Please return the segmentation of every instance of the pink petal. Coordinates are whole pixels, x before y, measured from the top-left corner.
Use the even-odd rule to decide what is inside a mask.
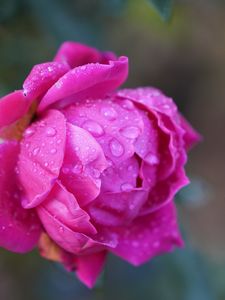
[[[62,44],[57,53],[54,59],[54,61],[63,63],[65,62],[69,64],[71,68],[72,68],[83,65],[89,63],[95,63],[97,62],[102,63],[106,63],[108,59],[109,60],[115,60],[116,56],[112,53],[109,52],[103,53],[94,48],[89,47],[85,45],[78,43],[67,41]]]
[[[185,144],[185,148],[188,150],[192,148],[195,144],[202,140],[202,138],[201,136],[190,124],[181,114],[180,116],[180,122],[182,127],[185,131],[184,136],[183,136]]]
[[[39,238],[41,231],[40,223],[34,211],[32,210],[27,211],[21,207],[20,200],[20,190],[17,184],[17,177],[15,170],[19,149],[19,144],[15,142],[7,142],[3,144],[0,144],[0,246],[5,248],[10,251],[23,253],[32,250],[35,246]]]
[[[90,231],[94,232],[94,228],[92,226],[90,222],[88,222],[88,218],[84,211],[76,209],[77,211],[74,215],[74,220],[72,220],[71,212],[68,212],[68,208],[64,208],[57,211],[57,208],[54,206],[58,206],[59,202],[66,201],[62,198],[69,199],[71,205],[71,200],[74,199],[72,194],[71,194],[64,189],[63,190],[61,184],[55,189],[54,187],[52,192],[47,196],[47,200],[37,207],[37,211],[43,225],[48,234],[51,238],[54,241],[61,247],[65,250],[76,255],[81,254],[89,254],[105,249],[106,246],[111,247],[115,247],[116,239],[110,234],[104,236],[96,234],[93,234],[90,236],[83,233],[81,231],[85,232]],[[77,213],[82,214],[81,227],[79,230],[79,224],[80,220],[76,215]],[[55,200],[56,193],[60,200]],[[69,215],[69,220],[67,219]]]
[[[1,98],[0,101],[0,128],[11,124],[16,121],[22,117],[27,113],[31,103],[31,101],[25,97],[22,90],[18,90]]]
[[[118,165],[112,164],[102,173],[101,179],[102,183],[101,188],[101,192],[120,192],[133,189],[136,187],[137,179],[139,172],[139,165],[137,160],[134,156],[130,158],[129,158]]]
[[[141,208],[146,201],[148,196],[148,191],[141,189],[135,189],[125,192],[115,192],[101,193],[97,199],[92,203],[88,209],[90,215],[93,221],[98,224],[105,226],[120,226],[129,224],[130,222],[138,216]]]
[[[143,127],[143,121],[138,111],[134,106],[130,107],[125,106],[126,103],[115,98],[106,97],[108,98],[94,100],[88,99],[85,101],[77,101],[76,104],[64,109],[63,112],[69,122],[70,122],[89,131],[95,138],[101,146],[107,158],[115,164],[120,164],[125,160],[133,156],[134,152],[134,144],[139,135],[142,133]]]
[[[116,248],[110,251],[126,260],[132,264],[136,266],[146,262],[155,256],[166,252],[170,252],[175,246],[181,247],[183,243],[181,238],[176,220],[176,213],[174,204],[171,202],[162,208],[152,213],[140,218],[136,219],[131,227],[124,228],[119,228],[115,231],[118,235],[119,242]]]
[[[83,129],[68,123],[67,126],[67,138],[65,152],[65,157],[60,178],[62,182],[70,192],[72,192],[78,200],[79,204],[83,206],[97,197],[100,192],[101,182],[100,178],[101,173],[108,165],[101,147],[91,135],[87,131]]]
[[[34,207],[41,203],[53,186],[55,181],[58,177],[63,160],[66,134],[66,122],[64,116],[59,111],[53,110],[49,110],[42,118],[41,120],[34,123],[25,131],[24,136],[21,142],[21,148],[18,165],[19,169],[20,180],[25,196],[23,200],[22,205],[26,208]]]
[[[142,208],[141,207],[140,215],[145,215],[157,210],[173,200],[174,197],[178,191],[189,183],[189,181],[187,177],[183,168],[177,170],[171,175],[163,181],[161,181],[157,182],[155,186],[150,190],[149,194],[148,199],[144,204]]]
[[[119,60],[111,61],[107,64],[93,63],[77,67],[70,71],[61,78],[51,87],[43,98],[41,102],[39,107],[39,111],[43,110],[48,106],[60,100],[64,99],[63,104],[64,106],[74,102],[80,99],[94,98],[101,97],[117,88],[126,80],[128,72],[128,59],[125,57],[121,57],[117,59]]]
[[[64,63],[54,62],[48,62],[46,63],[38,64],[33,67],[30,73],[24,82],[23,87],[24,91],[23,92],[25,96],[29,99],[36,99],[44,93],[61,77],[67,72],[71,69],[69,67],[68,65]]]
[[[106,257],[106,251],[102,251],[90,255],[78,256],[76,260],[76,267],[77,271],[76,272],[77,276],[80,280],[82,282],[88,287],[91,288],[95,285],[96,281],[103,269],[105,263]]]
[[[66,190],[60,182],[56,182],[53,188],[45,200],[42,204],[42,207],[50,214],[54,216],[54,217],[72,230],[86,234],[96,234],[96,230],[90,221],[90,217],[84,210],[80,208],[78,203],[75,197],[70,193]]]

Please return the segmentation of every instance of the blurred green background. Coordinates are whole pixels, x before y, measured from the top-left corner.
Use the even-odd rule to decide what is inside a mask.
[[[224,137],[225,121],[225,2],[217,0],[178,0],[173,3],[172,16],[167,22],[163,21],[154,7],[149,4],[150,0],[0,0],[0,96],[21,87],[22,82],[34,64],[51,60],[61,42],[68,39],[87,43],[104,50],[113,50],[119,55],[127,55],[130,59],[130,74],[126,86],[132,87],[147,85],[156,86],[175,99],[180,109],[193,125],[204,137],[204,142],[192,151],[187,167],[187,171],[193,182],[177,196],[180,223],[186,242],[186,248],[154,259],[140,268],[133,267],[115,257],[109,257],[105,271],[96,288],[91,291],[78,282],[73,274],[66,273],[60,266],[40,258],[37,251],[23,256],[0,250],[0,300],[100,300],[104,299],[146,300],[225,300],[225,294],[225,173],[225,141]]]

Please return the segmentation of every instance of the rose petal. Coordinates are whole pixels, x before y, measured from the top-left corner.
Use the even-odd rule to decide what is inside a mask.
[[[165,206],[155,212],[139,218],[135,220],[131,226],[127,228],[119,228],[114,232],[118,234],[118,244],[116,248],[110,251],[126,260],[132,264],[136,266],[146,262],[155,256],[170,251],[176,246],[180,248],[183,244],[179,231],[176,220],[176,213],[174,204],[171,202]]]
[[[188,150],[192,148],[196,143],[202,140],[202,138],[201,136],[190,124],[181,114],[180,117],[180,123],[182,127],[185,131],[183,138],[184,139],[185,147]]]
[[[88,211],[92,218],[95,223],[105,226],[120,226],[129,224],[131,221],[137,217],[139,213],[141,208],[146,201],[148,196],[148,191],[141,189],[135,189],[130,191],[124,192],[112,193],[108,192],[100,194],[98,198],[92,203],[88,209]]]
[[[66,122],[64,116],[59,111],[53,110],[49,110],[42,118],[41,120],[34,123],[25,131],[24,136],[21,142],[21,148],[18,165],[20,177],[20,181],[25,195],[22,204],[26,208],[34,207],[41,203],[51,189],[59,174],[62,163],[63,162],[66,133]]]
[[[0,128],[9,125],[13,123],[22,117],[28,112],[31,102],[30,100],[25,97],[22,90],[18,90],[5,96],[0,99]]]
[[[139,135],[142,133],[143,127],[143,121],[138,111],[134,106],[130,107],[126,107],[124,102],[112,97],[106,97],[108,98],[98,100],[88,99],[85,101],[77,101],[76,104],[64,109],[63,112],[68,121],[80,127],[82,127],[91,133],[102,147],[107,158],[115,164],[120,164],[125,160],[133,156],[134,152],[134,144]]]
[[[170,176],[163,181],[161,181],[157,182],[155,186],[150,190],[149,194],[148,199],[145,203],[141,209],[140,214],[141,215],[145,215],[157,210],[168,203],[171,202],[178,191],[189,183],[189,181],[183,169],[183,168],[177,170]]]
[[[48,213],[52,215],[66,226],[72,230],[86,234],[96,234],[97,232],[93,225],[91,224],[90,220],[90,216],[84,210],[80,208],[78,203],[75,197],[65,189],[61,183],[57,181],[49,194],[45,200],[42,204],[42,206]]]
[[[109,166],[102,174],[101,179],[102,183],[101,188],[101,192],[119,192],[129,190],[131,190],[136,187],[138,174],[139,174],[139,165],[137,160],[135,157],[131,157],[124,161],[119,165],[110,164],[110,168]]]
[[[44,93],[61,77],[67,72],[71,69],[69,67],[68,65],[64,63],[54,62],[48,62],[40,64],[34,66],[26,79],[23,84],[23,88],[24,90],[23,92],[27,99],[36,99]]]
[[[72,192],[77,199],[80,205],[83,206],[97,197],[100,191],[101,183],[100,177],[101,173],[108,165],[101,147],[91,135],[87,131],[83,129],[68,123],[67,126],[67,138],[65,152],[65,157],[60,178],[62,182],[70,192]]]
[[[7,142],[3,144],[0,144],[0,246],[5,248],[11,251],[23,253],[32,250],[35,246],[39,238],[41,231],[40,224],[35,212],[32,210],[27,211],[21,207],[20,200],[20,190],[17,184],[17,179],[15,169],[19,151],[19,144],[15,142]]]
[[[117,88],[124,82],[127,77],[128,71],[128,59],[125,57],[121,57],[117,60],[111,61],[107,64],[93,63],[77,67],[70,71],[58,80],[48,91],[43,98],[39,106],[39,111],[43,110],[48,106],[64,98],[63,105],[68,105],[69,103],[73,103],[77,100],[91,97],[94,98],[101,97]],[[69,97],[69,99],[64,99]]]
[[[112,53],[108,52],[104,52],[102,53],[96,49],[79,43],[68,41],[62,44],[59,49],[54,59],[54,61],[63,63],[65,62],[69,64],[71,68],[73,68],[89,63],[94,63],[98,62],[101,63],[105,63],[109,60],[115,60],[116,56]]]
[[[102,251],[90,255],[78,256],[76,259],[76,267],[77,271],[76,272],[77,276],[80,280],[82,282],[88,287],[91,288],[95,285],[96,281],[103,269],[105,263],[106,257],[106,251]]]
[[[65,250],[69,252],[77,255],[82,254],[89,254],[105,249],[106,246],[111,247],[115,247],[116,243],[114,236],[110,233],[106,235],[93,234],[91,237],[79,231],[78,225],[76,228],[76,222],[80,219],[72,221],[72,219],[67,222],[63,217],[63,211],[58,211],[56,215],[56,208],[52,209],[51,202],[58,205],[59,201],[54,201],[55,192],[58,192],[62,201],[64,195],[65,199],[69,199],[71,200],[73,196],[64,189],[62,191],[62,187],[58,186],[57,191],[55,189],[51,195],[51,192],[47,198],[47,208],[44,202],[36,208],[39,216],[45,229],[50,237],[54,241],[61,247]],[[84,218],[88,221],[83,211],[83,219],[81,223],[83,231],[94,230],[90,223],[86,222],[84,227]],[[66,213],[71,219],[71,214],[67,211]],[[82,210],[79,210],[79,213],[82,213]]]

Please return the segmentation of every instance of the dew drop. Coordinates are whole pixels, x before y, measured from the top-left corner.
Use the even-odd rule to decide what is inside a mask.
[[[121,191],[129,191],[133,189],[133,185],[129,183],[123,183],[120,188],[121,188]]]
[[[91,133],[93,136],[98,137],[103,135],[104,131],[102,127],[98,123],[94,121],[89,120],[85,122],[82,127]]]
[[[124,147],[121,145],[119,141],[114,138],[110,141],[109,145],[111,152],[113,156],[118,157],[122,156],[124,152]]]
[[[72,172],[75,174],[80,174],[82,170],[82,165],[81,164],[77,164],[73,167]]]
[[[50,150],[51,155],[52,154],[56,154],[57,152],[58,151],[54,148]]]
[[[118,115],[114,108],[110,107],[103,107],[101,110],[102,115],[107,119],[111,121],[115,120],[116,119]]]
[[[134,106],[134,104],[129,100],[124,100],[122,104],[122,107],[128,110],[133,110]]]
[[[154,165],[159,164],[159,158],[155,155],[151,153],[149,153],[145,156],[144,160],[146,160],[149,164]]]
[[[134,139],[137,138],[140,133],[140,131],[138,127],[134,126],[127,126],[129,127],[125,127],[121,129],[121,134],[125,137],[130,139]]]
[[[35,132],[36,131],[32,128],[28,128],[24,133],[24,134],[25,137],[29,137],[33,135]]]
[[[46,131],[46,134],[48,137],[52,137],[56,135],[56,129],[52,128],[53,127],[48,127]]]
[[[64,232],[64,227],[62,226],[59,227],[59,232],[62,233]]]
[[[37,147],[32,151],[34,152],[32,152],[35,157],[38,153],[39,153],[40,149],[41,148]]]

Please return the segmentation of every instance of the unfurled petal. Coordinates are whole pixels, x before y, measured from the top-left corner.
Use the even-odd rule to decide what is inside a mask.
[[[65,151],[65,156],[62,169],[60,176],[60,179],[67,189],[74,194],[78,201],[81,206],[83,206],[97,197],[100,192],[101,183],[100,176],[102,172],[108,165],[103,151],[101,147],[88,131],[85,130],[69,123],[67,125],[67,137]]]
[[[71,68],[73,68],[90,63],[95,63],[97,62],[102,63],[106,63],[110,60],[114,60],[117,58],[116,57],[113,53],[109,52],[101,52],[96,49],[79,43],[68,41],[69,42],[64,42],[60,47],[54,59],[54,61],[58,62],[65,63],[65,62],[69,64]]]
[[[15,142],[7,142],[0,145],[0,246],[5,248],[11,251],[23,253],[32,250],[35,246],[40,236],[41,228],[39,221],[34,210],[26,210],[21,207],[20,198],[21,192],[17,180],[17,171],[16,166],[19,150],[19,144]]]
[[[52,193],[49,194],[44,202],[36,208],[40,218],[45,229],[52,240],[65,250],[76,255],[83,254],[87,254],[102,250],[107,246],[110,247],[115,247],[116,243],[114,236],[110,234],[102,235],[95,234],[94,228],[91,224],[86,213],[78,207],[75,199],[72,194],[67,191],[59,185],[57,188],[53,188]],[[71,206],[69,209],[62,206],[63,201],[69,201]],[[92,232],[91,237],[81,232]],[[62,207],[57,212],[57,205],[59,209],[59,205]],[[73,210],[76,205],[76,211]],[[72,207],[73,211],[69,211]],[[67,215],[67,219],[63,218]],[[80,223],[81,228],[78,227]],[[72,202],[74,199],[74,205]]]
[[[146,201],[148,196],[148,191],[141,189],[136,189],[124,192],[108,192],[100,194],[98,198],[92,203],[88,209],[93,221],[98,224],[105,226],[125,226],[138,216],[141,208]]]
[[[20,181],[23,188],[24,198],[21,204],[26,208],[34,207],[41,203],[50,191],[55,181],[58,177],[64,157],[64,153],[66,134],[66,122],[64,116],[59,111],[53,110],[48,110],[41,120],[34,123],[25,131],[24,136],[21,142],[21,147],[18,164]]]
[[[107,64],[93,63],[77,67],[70,71],[62,77],[51,87],[43,98],[41,102],[39,107],[39,111],[43,111],[46,107],[55,103],[58,101],[63,99],[62,105],[67,105],[70,103],[74,103],[79,99],[103,97],[107,93],[111,92],[115,89],[119,87],[125,80],[127,76],[128,72],[128,59],[125,57],[121,57],[117,60],[111,61]]]
[[[76,199],[73,195],[67,191],[59,181],[57,181],[54,186],[50,193],[42,204],[42,206],[46,211],[72,230],[82,233],[87,234],[97,234],[96,230],[90,221],[90,216],[84,210],[80,208]]]
[[[190,124],[181,114],[180,116],[180,122],[181,126],[184,130],[185,132],[183,138],[184,138],[185,146],[186,149],[189,150],[198,142],[202,140],[202,138],[201,136]]]
[[[163,181],[160,181],[156,183],[154,187],[150,190],[148,197],[148,199],[144,204],[140,212],[140,215],[145,215],[150,213],[151,212],[161,208],[163,206],[172,201],[178,191],[189,183],[189,181],[183,169],[183,168],[176,170],[173,174]]]
[[[39,64],[33,67],[30,73],[24,82],[23,87],[23,92],[27,99],[36,99],[40,96],[44,94],[55,82],[67,72],[70,70],[68,64],[56,62],[49,62],[45,63]]]
[[[31,103],[31,101],[25,97],[22,90],[18,90],[1,98],[0,101],[0,128],[11,124],[15,122],[25,115],[28,111]]]
[[[90,255],[78,256],[76,260],[76,272],[77,276],[80,280],[82,282],[87,286],[91,288],[95,285],[96,281],[103,269],[105,263],[106,257],[106,251],[102,251]]]
[[[124,227],[118,228],[116,232],[118,236],[118,244],[116,248],[111,251],[115,254],[126,260],[134,265],[139,265],[146,262],[155,256],[172,250],[175,247],[181,247],[183,244],[179,231],[176,218],[176,213],[174,204],[171,202],[162,208],[150,214],[141,217],[135,220],[132,225],[126,228]]]

